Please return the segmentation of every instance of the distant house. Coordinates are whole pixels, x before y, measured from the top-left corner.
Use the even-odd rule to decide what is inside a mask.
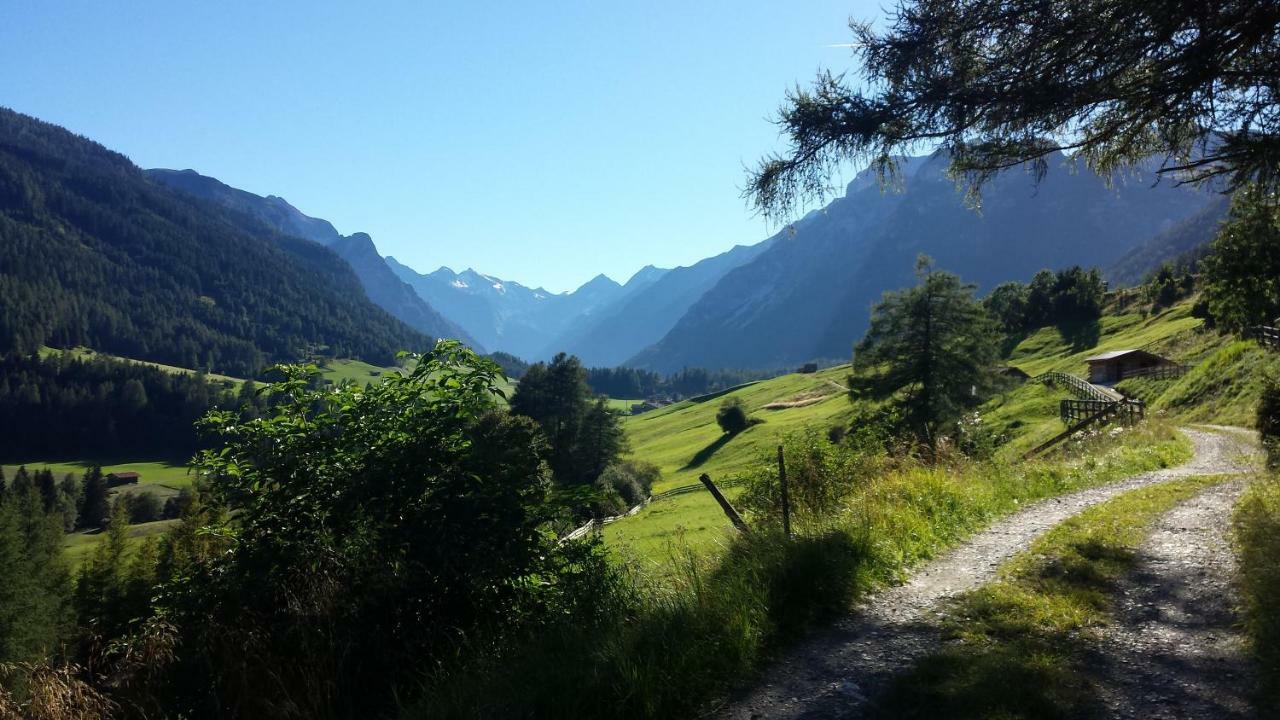
[[[1177,370],[1183,368],[1178,363],[1150,352],[1138,349],[1124,349],[1104,353],[1085,359],[1089,369],[1089,382],[1102,383],[1116,382],[1125,378],[1149,374],[1163,368]]]
[[[107,487],[116,487],[124,485],[135,485],[139,483],[140,477],[139,472],[129,471],[117,472],[106,475],[106,481]]]

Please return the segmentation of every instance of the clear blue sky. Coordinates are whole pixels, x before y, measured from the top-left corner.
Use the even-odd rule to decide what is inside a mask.
[[[808,82],[820,68],[847,69],[852,63],[848,43],[847,19],[878,19],[882,5],[864,0],[573,2],[60,2],[56,0],[10,0],[0,7],[0,103],[95,139],[145,167],[192,168],[255,193],[281,195],[306,213],[328,219],[342,232],[369,231],[381,250],[421,270],[465,267],[557,291],[573,288],[601,271],[621,281],[644,265],[676,266],[763,238],[774,229],[750,214],[740,197],[746,166],[781,145],[771,117],[790,85]]]

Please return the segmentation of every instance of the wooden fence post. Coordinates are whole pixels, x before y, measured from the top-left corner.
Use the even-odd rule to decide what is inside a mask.
[[[704,473],[699,478],[720,505],[722,509],[735,527],[741,532],[745,534],[750,534],[750,529],[737,512],[731,505],[711,479],[709,475]]]
[[[784,447],[780,444],[777,451],[781,500],[783,525],[784,533],[787,538],[791,538],[791,529],[790,508],[789,491],[784,458]]]

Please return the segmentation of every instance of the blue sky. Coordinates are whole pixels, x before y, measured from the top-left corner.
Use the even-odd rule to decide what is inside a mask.
[[[61,125],[126,154],[142,167],[192,168],[255,193],[281,195],[308,214],[330,219],[341,232],[369,231],[381,250],[421,270],[468,268],[561,292],[603,272],[621,281],[644,265],[678,266],[766,236],[775,229],[750,213],[740,196],[746,167],[781,144],[769,120],[789,87],[809,81],[820,68],[849,69],[850,56],[847,20],[880,18],[882,6],[861,0],[782,2],[778,0],[611,2],[223,2],[217,3],[8,1],[0,9],[0,104]]]

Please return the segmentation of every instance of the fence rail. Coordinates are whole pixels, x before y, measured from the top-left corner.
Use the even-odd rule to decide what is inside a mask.
[[[1280,350],[1280,329],[1268,326],[1255,326],[1252,330],[1255,339],[1264,347],[1271,349]]]
[[[1123,371],[1120,378],[1125,379],[1143,377],[1155,379],[1170,379],[1182,377],[1191,369],[1190,366],[1178,364],[1162,365],[1153,367],[1139,368]]]
[[[1047,372],[1033,378],[1034,381],[1062,387],[1082,400],[1094,400],[1102,402],[1114,402],[1118,399],[1080,377],[1068,373],[1056,372]]]
[[[1079,377],[1067,373],[1049,372],[1037,376],[1032,380],[1060,387],[1077,396],[1077,399],[1063,399],[1060,404],[1060,417],[1067,426],[1066,430],[1025,453],[1023,459],[1030,458],[1050,448],[1091,425],[1108,423],[1117,420],[1132,424],[1145,418],[1145,405],[1142,401],[1111,394]]]
[[[1106,401],[1090,400],[1064,400],[1060,403],[1060,415],[1063,423],[1069,426],[1074,425],[1088,418],[1097,416],[1105,411],[1110,413],[1115,417],[1105,419],[1121,419],[1129,423],[1140,421],[1145,418],[1145,404],[1139,400]],[[1100,420],[1107,416],[1096,418]]]

